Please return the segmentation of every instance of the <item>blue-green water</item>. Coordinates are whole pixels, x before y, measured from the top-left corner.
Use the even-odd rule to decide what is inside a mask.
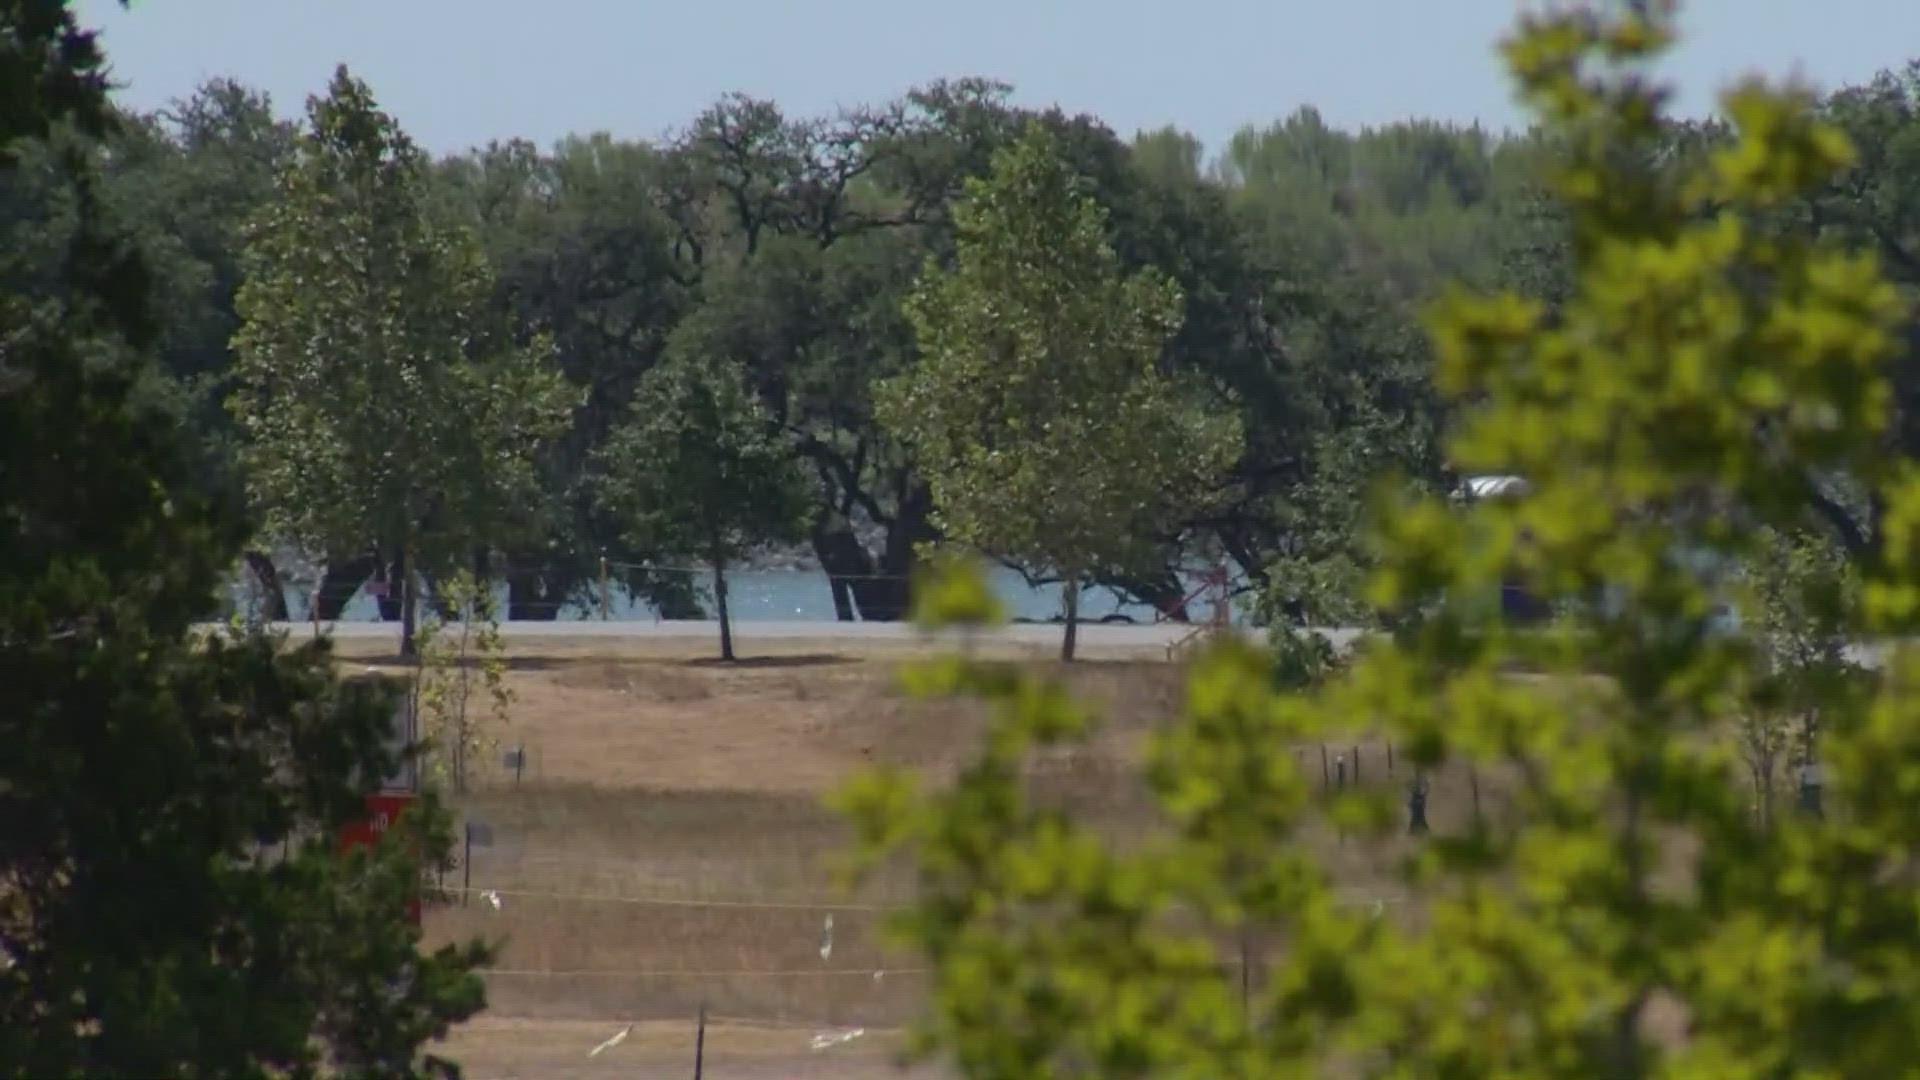
[[[737,620],[834,621],[835,613],[827,577],[817,570],[742,570],[728,575],[730,614]],[[1062,614],[1062,590],[1058,584],[1030,587],[1018,573],[999,568],[990,577],[1011,618],[1043,621]],[[1154,621],[1155,611],[1146,605],[1123,603],[1112,591],[1102,588],[1082,591],[1081,616],[1090,622],[1118,614],[1144,624]],[[615,620],[653,620],[657,615],[651,605],[628,598],[616,587],[611,594],[610,617]],[[379,617],[375,600],[363,591],[355,596],[343,613],[343,621],[377,621]],[[575,601],[563,607],[558,617],[563,620],[600,619],[597,598],[584,605]],[[308,598],[290,589],[289,612],[296,621],[308,618]],[[1188,615],[1196,621],[1213,617],[1211,597],[1202,597],[1189,605]],[[495,593],[501,610],[505,611],[506,591],[503,585]],[[703,595],[702,602],[711,615],[710,597]],[[1198,578],[1188,585],[1190,592],[1200,587]]]

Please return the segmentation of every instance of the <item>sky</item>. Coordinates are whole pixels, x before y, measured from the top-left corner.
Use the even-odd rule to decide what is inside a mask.
[[[1196,135],[1214,153],[1243,125],[1266,125],[1310,104],[1335,126],[1352,127],[1423,117],[1502,128],[1524,126],[1494,49],[1520,9],[1517,0],[976,0],[961,4],[912,0],[147,0],[79,0],[80,19],[99,29],[124,103],[151,109],[188,94],[205,77],[229,76],[270,93],[279,111],[295,115],[342,61],[369,83],[380,101],[425,148],[446,154],[518,135],[545,146],[570,133],[653,139],[671,133],[727,91],[774,99],[791,116],[828,114],[838,107],[883,102],[936,78],[983,74],[1014,84],[1018,102],[1095,113],[1123,136],[1170,124]],[[1827,88],[1859,81],[1920,55],[1920,0],[1692,0],[1682,6],[1682,45],[1667,65],[1684,113],[1705,112],[1728,80],[1753,72],[1799,75]]]

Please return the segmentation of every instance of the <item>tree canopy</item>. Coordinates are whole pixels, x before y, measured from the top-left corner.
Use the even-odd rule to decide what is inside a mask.
[[[615,520],[622,521],[638,543],[684,565],[699,561],[711,568],[723,659],[734,660],[726,572],[764,544],[801,537],[809,504],[808,478],[789,454],[747,388],[741,368],[720,358],[677,360],[651,370],[639,383],[630,420],[615,430],[602,454],[602,493]]]
[[[989,176],[971,181],[954,212],[959,251],[952,271],[932,267],[906,305],[923,358],[886,387],[879,403],[882,424],[909,448],[935,499],[934,521],[948,540],[1064,580],[1068,592],[1064,657],[1073,657],[1076,594],[1082,583],[1100,571],[1142,574],[1162,562],[1168,531],[1197,505],[1206,504],[1239,451],[1239,430],[1232,416],[1209,413],[1194,387],[1180,385],[1161,372],[1162,353],[1182,322],[1182,296],[1173,281],[1151,270],[1125,274],[1106,236],[1106,221],[1044,129],[1036,128],[996,156]]]
[[[371,549],[399,563],[395,588],[403,592],[403,651],[411,649],[416,575],[423,566],[444,567],[532,525],[524,509],[536,500],[534,453],[565,424],[565,386],[547,362],[545,342],[515,343],[486,304],[492,285],[484,256],[470,232],[435,215],[427,197],[424,159],[361,83],[342,68],[325,96],[310,103],[309,124],[278,180],[277,191],[250,232],[236,305],[244,322],[234,338],[238,387],[231,404],[246,437],[242,457],[249,490],[264,513],[267,529],[324,556],[350,556]]]

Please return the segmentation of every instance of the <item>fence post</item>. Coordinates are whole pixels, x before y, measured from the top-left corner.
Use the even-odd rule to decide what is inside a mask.
[[[707,1010],[706,1004],[702,1002],[699,1006],[696,1035],[696,1051],[694,1067],[694,1080],[702,1080],[704,1059],[704,1040],[706,1024]]]
[[[600,580],[600,601],[601,617],[604,622],[610,620],[610,600],[609,567],[607,558],[603,556],[599,560]]]
[[[1320,755],[1322,760],[1323,774],[1323,791],[1331,786],[1331,769],[1325,743],[1320,743]]]

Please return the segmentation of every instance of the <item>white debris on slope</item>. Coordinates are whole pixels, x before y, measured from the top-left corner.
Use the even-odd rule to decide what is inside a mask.
[[[608,1050],[619,1045],[630,1035],[633,1025],[629,1024],[618,1032],[588,1052],[588,1057],[595,1057]]]
[[[818,1051],[849,1042],[864,1035],[864,1028],[855,1028],[840,1032],[825,1032],[814,1035],[810,1041],[811,1049]]]

